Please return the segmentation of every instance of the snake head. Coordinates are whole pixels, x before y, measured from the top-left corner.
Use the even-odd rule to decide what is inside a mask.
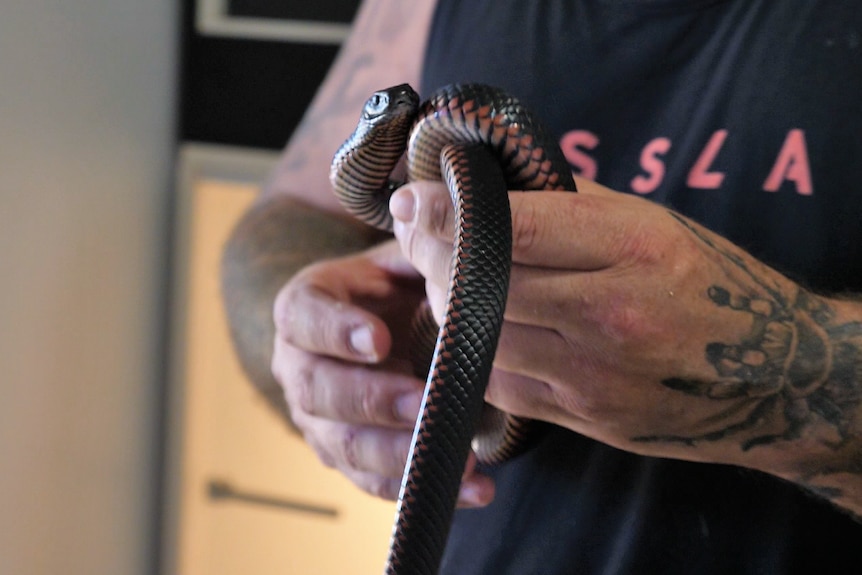
[[[405,116],[411,119],[415,116],[419,103],[419,96],[407,83],[374,92],[364,105],[362,116],[362,121],[372,123],[382,120],[390,121]]]

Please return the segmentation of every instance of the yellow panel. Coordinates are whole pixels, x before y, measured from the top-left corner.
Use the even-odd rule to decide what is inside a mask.
[[[223,243],[234,223],[256,195],[256,187],[216,181],[202,181],[193,190],[186,322],[182,430],[182,467],[177,562],[179,575],[298,574],[380,573],[383,567],[395,506],[362,493],[339,474],[319,463],[315,454],[277,418],[244,378],[231,348],[219,295],[218,266]],[[212,500],[208,495],[208,483],[217,478],[245,491],[335,508],[339,515],[335,518],[303,513],[228,499]]]

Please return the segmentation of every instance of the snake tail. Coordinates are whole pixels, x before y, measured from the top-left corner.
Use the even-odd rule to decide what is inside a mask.
[[[511,241],[511,217],[506,194],[494,193],[506,188],[497,160],[481,145],[450,145],[443,148],[440,161],[444,166],[444,177],[450,188],[462,191],[455,198],[456,228],[455,273],[449,289],[446,319],[438,335],[438,342],[427,381],[424,402],[414,435],[412,455],[406,469],[399,506],[399,517],[393,534],[388,573],[436,573],[446,540],[472,438],[484,404],[483,400],[502,323],[511,264],[511,249],[500,249]],[[440,473],[444,469],[459,470],[455,473]]]

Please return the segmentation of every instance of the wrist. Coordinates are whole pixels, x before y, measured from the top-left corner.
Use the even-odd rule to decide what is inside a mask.
[[[782,387],[770,401],[772,417],[763,417],[755,436],[760,439],[750,440],[743,454],[742,464],[794,482],[862,516],[862,304],[858,301],[830,299],[802,291],[798,297],[793,332],[794,339],[793,354],[788,354]]]

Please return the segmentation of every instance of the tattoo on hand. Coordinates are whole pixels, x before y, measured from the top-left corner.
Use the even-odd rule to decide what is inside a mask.
[[[832,434],[820,441],[834,449],[839,449],[850,440],[854,417],[862,398],[862,322],[839,323],[826,300],[801,289],[792,294],[753,272],[744,259],[722,247],[678,215],[671,214],[737,273],[729,274],[728,285],[711,285],[706,294],[717,307],[730,309],[750,317],[751,327],[747,335],[737,342],[712,342],[706,346],[705,357],[715,370],[717,377],[709,380],[670,378],[661,381],[666,387],[691,395],[719,400],[749,398],[750,410],[740,418],[710,432],[692,436],[663,435],[636,437],[635,442],[676,442],[693,446],[700,442],[720,441],[742,433],[741,449],[746,450],[780,441],[799,438],[807,426],[817,421],[827,423]]]

